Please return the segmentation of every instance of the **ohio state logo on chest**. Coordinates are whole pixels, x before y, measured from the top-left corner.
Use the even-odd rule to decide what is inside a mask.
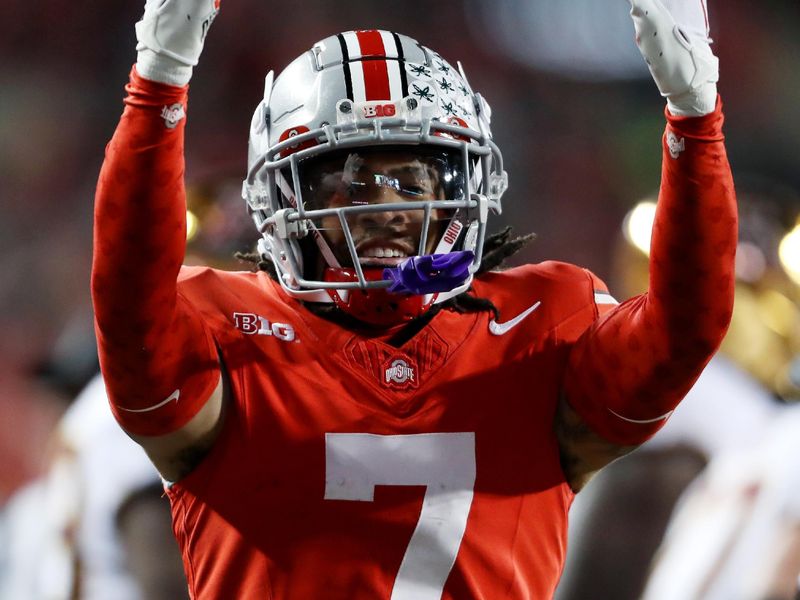
[[[417,388],[419,383],[418,376],[418,370],[416,364],[413,360],[404,358],[392,357],[384,363],[382,371],[383,373],[382,384],[387,387],[404,390]]]
[[[248,335],[259,335],[272,336],[282,341],[291,342],[296,339],[296,334],[292,325],[283,323],[271,322],[266,318],[253,313],[243,313],[235,312],[233,315],[234,324],[237,329]]]

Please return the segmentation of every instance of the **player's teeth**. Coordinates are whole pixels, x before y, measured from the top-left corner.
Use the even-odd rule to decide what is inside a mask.
[[[394,258],[407,257],[406,253],[396,248],[371,248],[364,251],[363,256],[366,258]]]

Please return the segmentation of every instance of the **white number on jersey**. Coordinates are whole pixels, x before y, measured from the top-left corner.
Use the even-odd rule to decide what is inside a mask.
[[[326,433],[326,476],[325,499],[332,500],[373,501],[375,485],[410,486],[425,485],[426,490],[419,519],[404,556],[392,590],[391,600],[440,600],[448,576],[453,566],[464,534],[471,505],[476,474],[475,433],[470,432],[403,435],[344,434]]]

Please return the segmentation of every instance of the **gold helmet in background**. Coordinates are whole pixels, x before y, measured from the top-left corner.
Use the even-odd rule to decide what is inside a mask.
[[[241,178],[238,170],[209,167],[206,171],[190,176],[186,188],[187,212],[187,247],[184,263],[193,266],[202,265],[231,270],[249,270],[252,266],[234,258],[237,252],[246,254],[255,252],[257,236],[252,227],[252,221],[247,214],[241,211]]]
[[[774,183],[757,179],[739,178],[737,185],[740,219],[736,263],[736,289],[733,318],[720,352],[743,368],[784,401],[800,401],[800,194]],[[631,209],[625,217],[615,251],[612,278],[616,292],[625,297],[641,293],[647,289],[650,237],[656,204],[654,199],[644,199]]]

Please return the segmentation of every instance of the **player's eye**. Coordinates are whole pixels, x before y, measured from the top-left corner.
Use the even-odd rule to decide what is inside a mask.
[[[413,185],[409,186],[403,186],[402,191],[406,196],[419,197],[425,195],[429,190],[423,186],[417,185]]]

